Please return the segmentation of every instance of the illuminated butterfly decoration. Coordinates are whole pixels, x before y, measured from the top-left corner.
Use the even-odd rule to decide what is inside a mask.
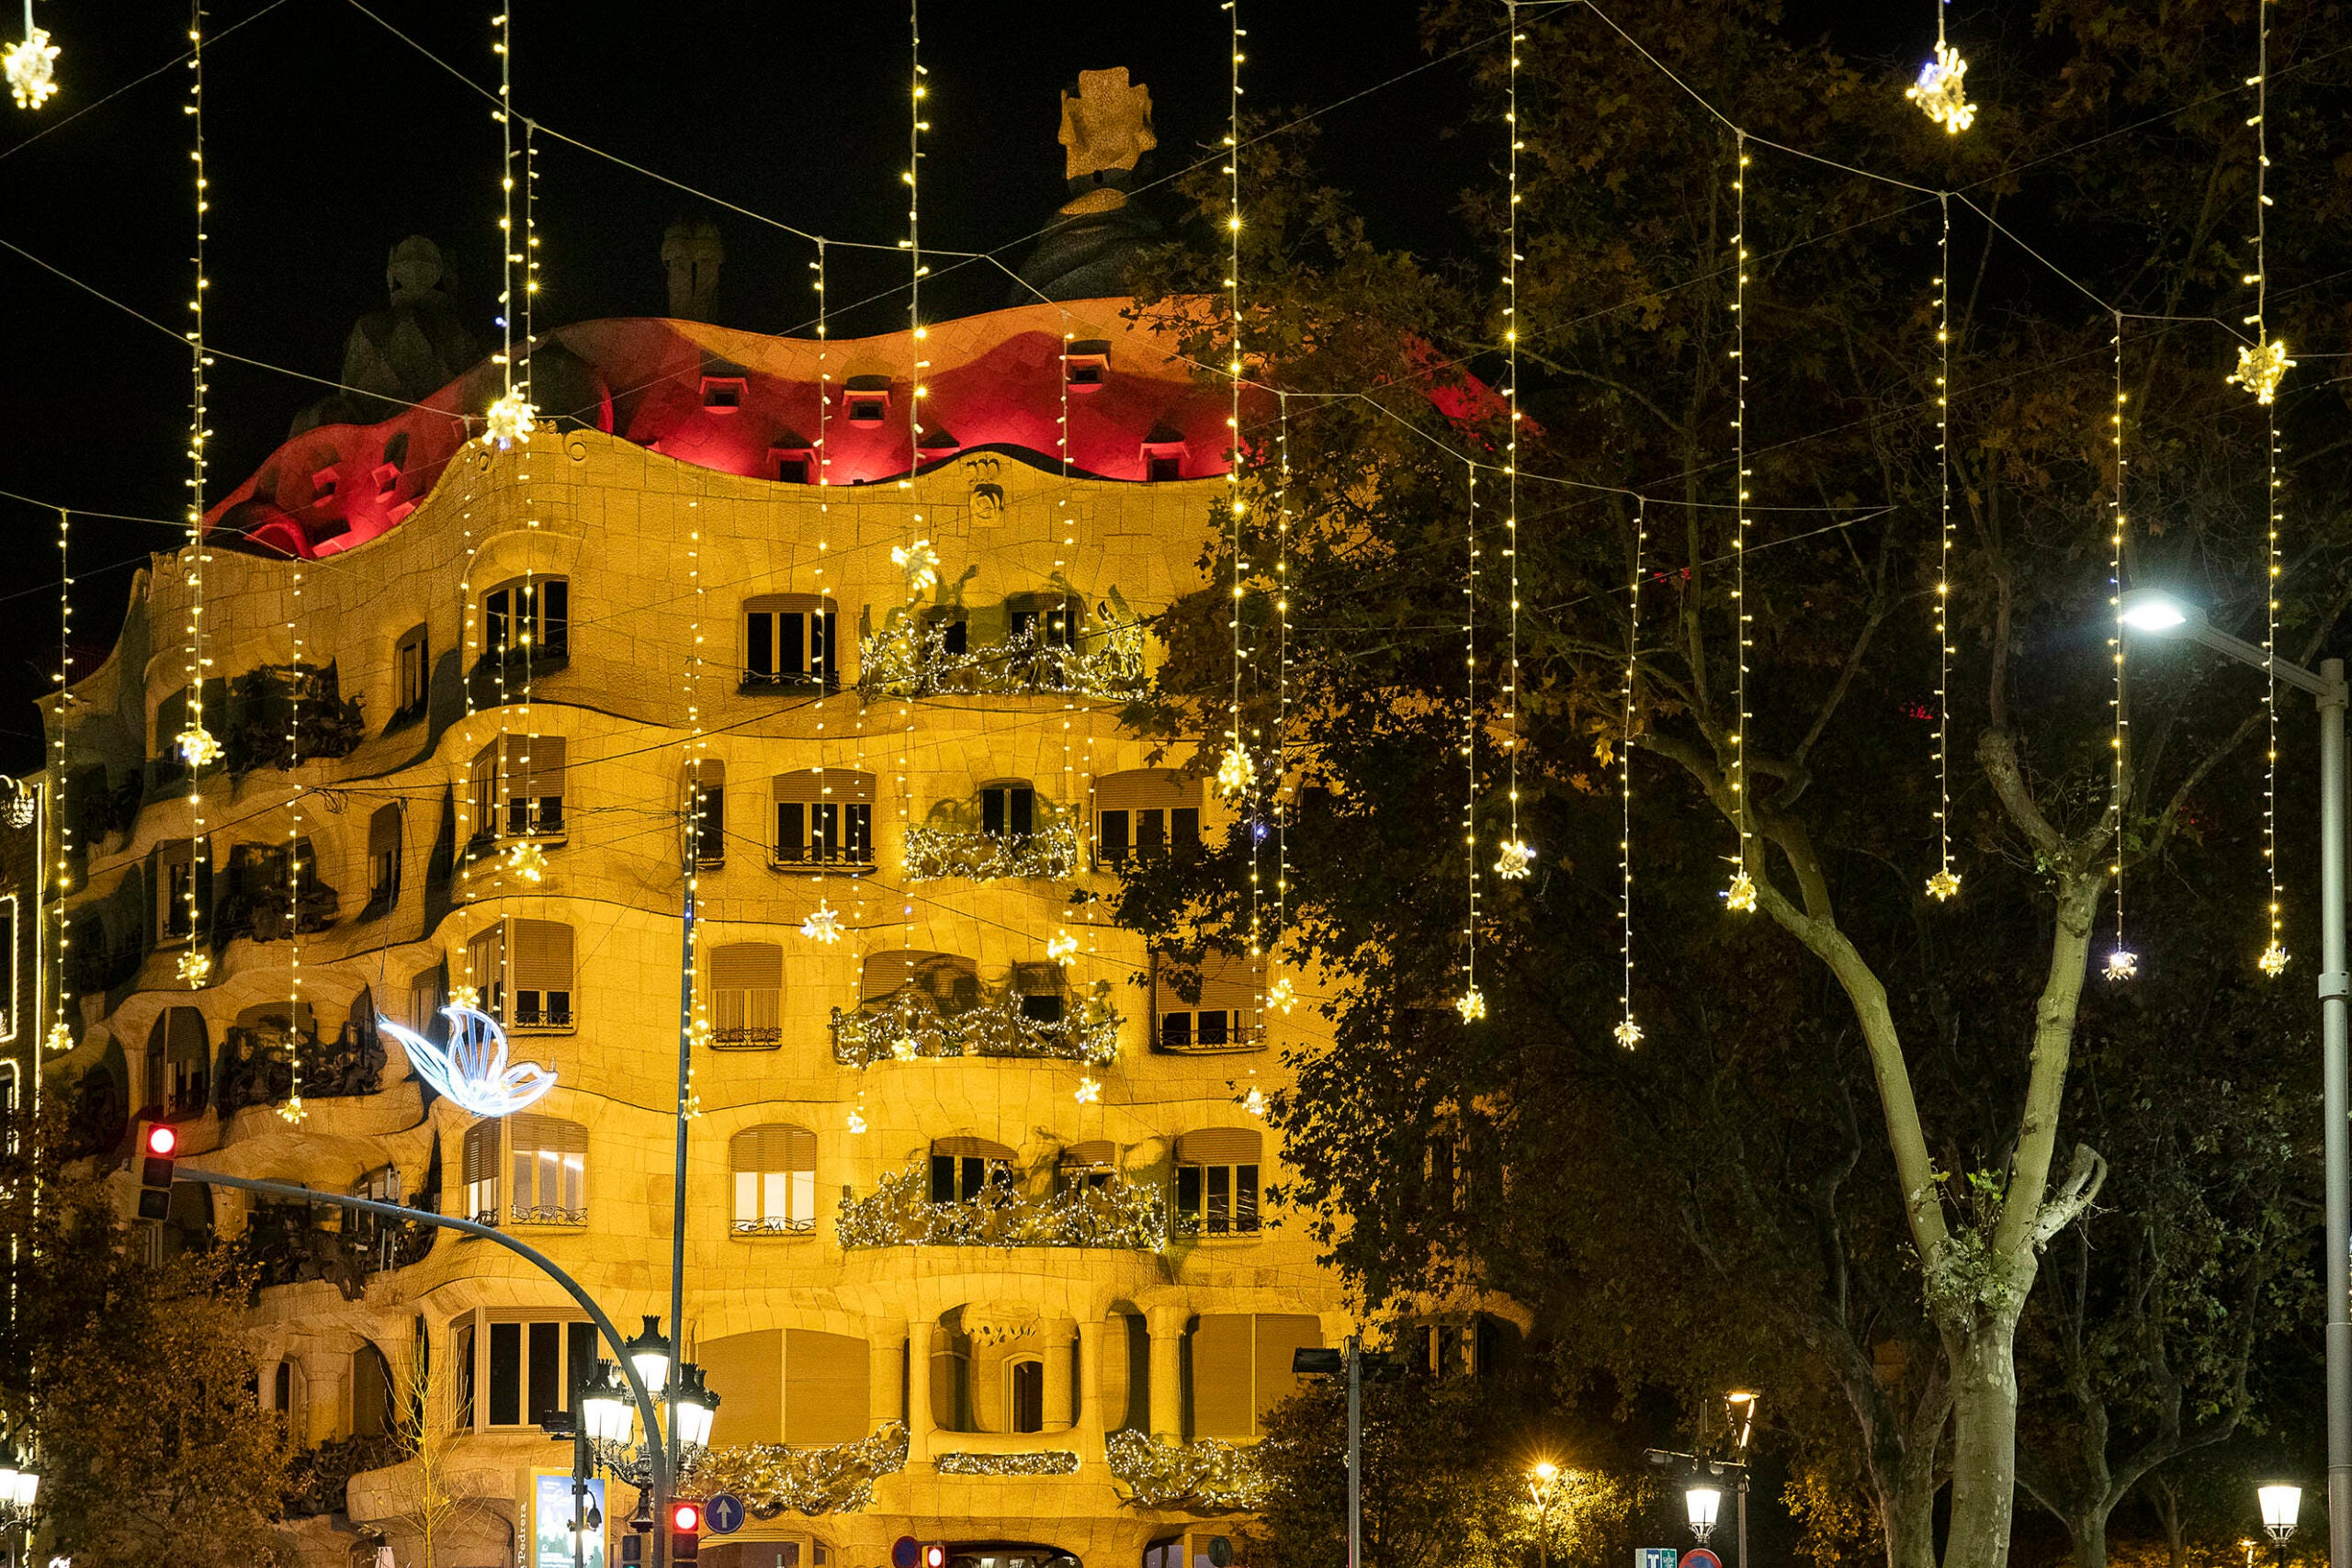
[[[528,1062],[509,1066],[506,1035],[496,1020],[476,1008],[454,1003],[440,1010],[452,1022],[451,1043],[445,1049],[414,1032],[379,1015],[379,1026],[402,1046],[414,1071],[436,1091],[472,1114],[495,1118],[521,1111],[538,1100],[555,1086],[554,1071]]]

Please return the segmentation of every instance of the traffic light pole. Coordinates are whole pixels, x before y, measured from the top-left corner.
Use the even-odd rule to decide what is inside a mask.
[[[486,1238],[523,1257],[563,1288],[585,1312],[607,1343],[628,1384],[640,1419],[649,1432],[659,1432],[656,1406],[627,1351],[625,1342],[605,1312],[576,1280],[539,1251],[496,1228],[468,1220],[412,1209],[403,1205],[328,1192],[302,1186],[193,1169],[180,1169],[174,1172],[174,1179],[308,1201],[322,1201],[396,1220],[412,1222]],[[665,1444],[650,1443],[655,1488],[665,1497],[669,1489],[669,1452]]]
[[[1361,1456],[1361,1353],[1359,1337],[1351,1334],[1347,1340],[1346,1354],[1348,1383],[1348,1568],[1361,1568],[1362,1470]]]

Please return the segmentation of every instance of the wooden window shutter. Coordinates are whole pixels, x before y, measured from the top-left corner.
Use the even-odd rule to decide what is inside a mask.
[[[502,920],[472,937],[468,943],[471,984],[486,993],[490,987],[503,982],[506,947],[506,922]]]
[[[753,942],[719,945],[711,950],[710,985],[717,989],[781,988],[782,982],[782,949],[775,943]]]
[[[1293,1353],[1299,1348],[1321,1348],[1324,1344],[1319,1318],[1306,1314],[1261,1314],[1255,1319],[1255,1415],[1261,1422],[1266,1414],[1302,1387],[1302,1381],[1293,1371]]]
[[[772,782],[773,799],[778,803],[872,805],[876,797],[876,782],[873,773],[845,769],[803,769],[775,775]]]
[[[725,1391],[709,1436],[713,1446],[775,1443],[783,1436],[783,1385],[782,1337],[778,1330],[771,1328],[698,1341],[695,1352],[712,1385]]]
[[[854,1441],[866,1435],[869,1427],[868,1378],[871,1358],[865,1339],[790,1327],[786,1330],[785,1441],[789,1444],[831,1445]]]
[[[1255,1011],[1264,981],[1264,960],[1253,960],[1247,955],[1211,952],[1204,956],[1200,1001],[1195,1005],[1208,1011],[1230,1010]]]
[[[1255,1366],[1253,1316],[1246,1314],[1201,1314],[1192,1336],[1192,1437],[1244,1439],[1253,1436],[1256,1406],[1253,1385]]]
[[[1059,1164],[1065,1167],[1092,1168],[1115,1166],[1117,1161],[1117,1148],[1115,1144],[1108,1140],[1091,1140],[1065,1147],[1059,1157]]]
[[[1208,1128],[1183,1134],[1177,1138],[1175,1156],[1179,1164],[1226,1165],[1253,1164],[1260,1161],[1261,1140],[1259,1131],[1246,1128]]]
[[[569,925],[554,921],[517,919],[511,921],[514,941],[513,984],[516,990],[569,991],[572,988],[573,963],[573,931]]]
[[[818,1142],[814,1134],[804,1128],[785,1124],[765,1124],[742,1130],[734,1135],[729,1144],[730,1173],[814,1171]]]
[[[494,1120],[475,1122],[466,1132],[462,1150],[463,1181],[468,1184],[493,1179],[499,1172],[499,1144],[500,1123]]]
[[[1009,1165],[1014,1160],[1013,1151],[1005,1145],[977,1137],[960,1135],[933,1140],[931,1150],[934,1155],[960,1158],[978,1158],[998,1161]]]
[[[1136,810],[1159,810],[1199,806],[1200,782],[1174,769],[1140,769],[1103,775],[1096,783],[1096,809]]]
[[[568,740],[563,736],[507,736],[508,795],[531,798],[560,797],[564,794]]]
[[[706,790],[722,789],[725,784],[726,763],[721,759],[705,759],[697,764],[691,764],[684,771],[689,787]]]

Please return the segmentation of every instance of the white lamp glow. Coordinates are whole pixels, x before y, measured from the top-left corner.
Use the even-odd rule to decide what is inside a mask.
[[[2299,1517],[2301,1488],[2294,1483],[2274,1482],[2258,1487],[2258,1495],[2265,1529],[2277,1540],[2283,1542],[2295,1531]]]
[[[1720,1489],[1709,1486],[1692,1486],[1686,1490],[1686,1503],[1690,1529],[1703,1541],[1711,1534],[1717,1518],[1721,1495]]]

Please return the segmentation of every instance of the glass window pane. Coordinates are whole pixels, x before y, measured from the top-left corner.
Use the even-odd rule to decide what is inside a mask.
[[[1212,1234],[1224,1233],[1230,1228],[1232,1168],[1221,1164],[1206,1168],[1207,1182],[1205,1217],[1205,1228]]]
[[[549,1420],[561,1410],[562,1324],[549,1322],[528,1325],[528,1420],[532,1425]]]
[[[763,1219],[773,1221],[788,1218],[787,1178],[781,1172],[767,1172],[763,1175],[762,1214]]]
[[[790,1202],[788,1216],[796,1225],[805,1226],[813,1225],[815,1215],[815,1174],[813,1170],[800,1170],[790,1173]]]
[[[1258,1200],[1258,1167],[1252,1163],[1236,1167],[1235,1229],[1243,1232],[1254,1232],[1259,1228]]]
[[[755,612],[747,618],[746,670],[749,674],[770,675],[775,673],[773,615]]]
[[[759,1173],[744,1171],[735,1173],[734,1217],[738,1224],[750,1224],[759,1219],[758,1200]]]
[[[489,1424],[492,1426],[514,1426],[521,1423],[522,1399],[522,1324],[494,1324],[490,1325],[489,1381],[490,1384]]]
[[[1203,1168],[1195,1164],[1178,1167],[1176,1173],[1176,1206],[1180,1215],[1189,1216],[1197,1223],[1202,1208]]]

